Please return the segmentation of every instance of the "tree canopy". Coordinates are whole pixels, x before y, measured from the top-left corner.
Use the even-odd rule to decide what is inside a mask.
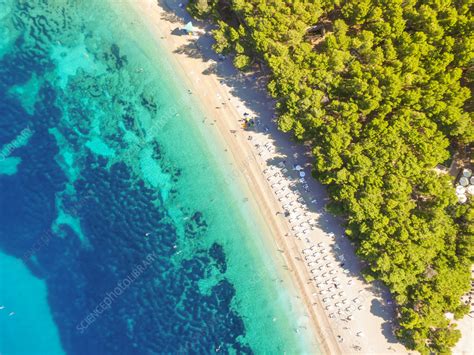
[[[234,65],[244,70],[258,63],[266,65],[272,72],[268,90],[277,101],[280,130],[293,133],[296,139],[311,144],[314,157],[314,176],[327,186],[332,199],[329,210],[346,218],[348,236],[358,244],[357,254],[367,263],[366,279],[380,279],[389,287],[397,303],[399,329],[396,334],[406,346],[424,354],[446,352],[459,340],[460,333],[444,314],[449,311],[460,317],[468,311],[459,299],[470,287],[470,269],[473,259],[473,209],[457,203],[450,177],[437,173],[434,167],[450,158],[453,151],[466,151],[474,139],[471,98],[474,49],[473,0],[321,0],[317,1],[253,0],[194,0],[188,6],[193,13],[214,18],[219,27],[214,31],[216,51],[235,54]]]

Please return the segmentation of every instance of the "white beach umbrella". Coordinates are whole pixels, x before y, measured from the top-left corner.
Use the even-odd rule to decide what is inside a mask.
[[[465,193],[466,189],[464,186],[458,185],[456,188],[456,194],[461,195]]]
[[[464,176],[460,178],[459,183],[462,186],[467,186],[469,185],[469,181],[467,177]]]
[[[190,21],[184,26],[184,30],[189,33],[192,33],[196,31],[196,29],[193,25],[191,21]]]
[[[301,178],[304,178],[306,175],[307,174],[303,171],[299,171],[301,172],[299,174]]]
[[[467,187],[467,191],[469,194],[474,195],[474,185],[471,185]]]
[[[467,199],[466,195],[462,194],[464,195],[458,195],[458,200],[460,203],[464,203],[468,200]]]
[[[467,178],[471,177],[472,175],[472,170],[467,168],[465,169],[463,169],[463,176]]]
[[[473,175],[470,179],[470,184],[474,185],[474,177]]]
[[[351,304],[345,309],[348,311],[355,311],[356,309],[355,305]]]

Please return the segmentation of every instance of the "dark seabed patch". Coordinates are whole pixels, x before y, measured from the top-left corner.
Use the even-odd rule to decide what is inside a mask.
[[[235,294],[234,285],[224,276],[227,269],[225,250],[216,242],[209,248],[195,247],[190,258],[178,256],[182,240],[164,202],[180,192],[174,187],[180,178],[180,168],[166,159],[156,139],[145,136],[144,116],[157,122],[169,115],[168,94],[159,91],[166,86],[139,82],[133,62],[111,38],[94,32],[92,11],[101,11],[86,2],[59,5],[55,2],[9,1],[2,5],[10,11],[0,21],[8,30],[12,40],[2,47],[0,69],[0,147],[13,142],[25,129],[31,132],[28,142],[14,147],[2,159],[14,167],[0,175],[0,247],[3,252],[23,260],[31,271],[47,285],[49,305],[65,351],[70,354],[149,354],[167,352],[185,352],[208,353],[219,349],[226,353],[231,349],[246,353],[252,352],[242,337],[246,332],[243,321],[231,304]],[[184,207],[180,208],[184,218],[184,242],[206,234],[206,214]],[[163,181],[144,170],[144,164],[137,164],[146,155],[161,168]],[[199,282],[216,273],[222,275],[209,292],[200,292]]]

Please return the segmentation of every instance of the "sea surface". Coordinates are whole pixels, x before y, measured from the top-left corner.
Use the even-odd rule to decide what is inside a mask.
[[[239,175],[212,134],[202,129],[205,115],[168,60],[170,54],[159,47],[138,16],[124,2],[103,0],[0,0],[0,354],[146,354],[169,353],[293,353],[312,352],[304,330],[308,319],[294,305],[295,292],[287,287],[281,278],[282,262],[274,258],[263,235],[267,232],[239,181]]]

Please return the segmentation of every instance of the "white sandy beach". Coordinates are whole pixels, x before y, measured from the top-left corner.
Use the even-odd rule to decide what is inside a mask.
[[[310,162],[304,147],[292,143],[289,137],[278,131],[273,120],[273,102],[266,94],[264,80],[256,76],[241,74],[234,69],[230,58],[220,61],[211,48],[212,38],[206,34],[205,24],[194,23],[204,31],[196,37],[185,35],[179,30],[190,17],[177,1],[164,1],[158,6],[154,0],[129,0],[156,36],[157,43],[175,55],[170,56],[181,73],[189,88],[202,104],[209,119],[204,124],[225,140],[227,152],[232,155],[235,165],[241,173],[273,237],[270,243],[277,253],[283,253],[286,261],[285,271],[290,274],[296,296],[300,298],[308,316],[308,325],[303,331],[313,332],[323,352],[329,354],[351,353],[380,354],[409,353],[395,338],[392,325],[393,312],[388,293],[383,287],[376,287],[366,284],[360,276],[361,265],[355,255],[353,247],[344,235],[339,221],[324,211],[324,206],[327,201],[324,188],[311,177]],[[256,127],[251,130],[243,130],[241,121],[245,113],[256,120]],[[464,341],[462,349],[473,349],[472,341]],[[292,210],[291,215],[285,217],[283,210]],[[301,165],[301,171],[291,169],[296,165]],[[299,181],[300,175],[306,175],[304,181]],[[469,353],[457,348],[458,353]],[[315,222],[306,226],[306,220]]]

